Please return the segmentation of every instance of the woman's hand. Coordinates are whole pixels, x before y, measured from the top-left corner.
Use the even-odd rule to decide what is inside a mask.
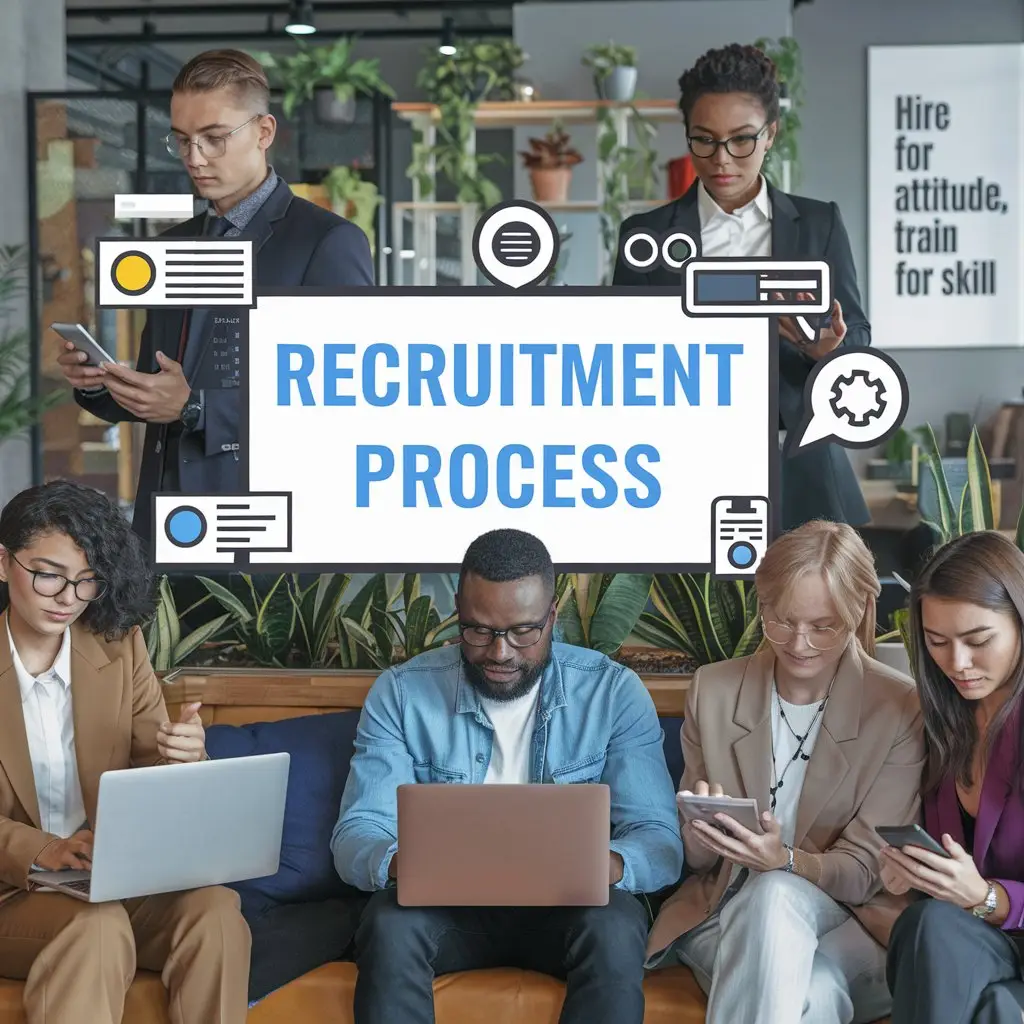
[[[182,707],[178,723],[165,722],[160,726],[157,736],[157,748],[161,757],[170,762],[195,762],[208,759],[205,747],[205,731],[198,713],[202,703],[195,703]]]
[[[885,891],[892,895],[897,896],[906,894],[913,887],[904,875],[899,872],[892,861],[884,855],[893,848],[887,846],[882,849],[880,876]]]
[[[725,835],[713,826],[701,821],[694,822],[693,826],[699,840],[705,847],[718,855],[749,869],[762,872],[780,869],[788,865],[789,853],[782,841],[780,824],[770,813],[766,812],[761,816],[765,833],[758,835],[748,830],[727,814],[721,813],[715,815],[715,819],[729,832]]]
[[[947,834],[942,835],[942,844],[951,857],[944,858],[921,847],[909,845],[899,849],[888,847],[882,849],[883,878],[887,866],[894,878],[937,899],[952,903],[964,909],[970,909],[983,903],[988,895],[989,884],[980,874],[971,856]]]
[[[702,837],[694,828],[694,822],[684,822],[682,833],[687,862],[692,869],[703,870],[712,866],[718,858],[716,854],[704,843]],[[694,785],[694,790],[684,790],[678,795],[695,795],[701,797],[713,796],[720,797],[724,795],[723,788],[719,784],[711,785],[703,780],[698,780]]]
[[[779,317],[779,333],[815,361],[819,360],[833,351],[841,344],[847,332],[847,328],[842,317],[842,309],[838,300],[834,300],[832,308],[830,325],[822,328],[819,335],[819,340],[814,344],[808,344],[806,338],[800,330],[794,318],[790,316]],[[799,298],[809,300],[814,297],[807,293],[799,293]]]

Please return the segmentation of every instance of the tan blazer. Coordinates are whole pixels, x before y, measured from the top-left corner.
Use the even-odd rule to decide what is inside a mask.
[[[881,889],[878,854],[883,842],[874,831],[875,825],[897,825],[919,821],[921,776],[925,761],[923,725],[916,688],[910,679],[867,656],[852,641],[842,660],[807,769],[798,809],[794,846],[806,852],[823,855],[820,889],[848,908],[882,945],[887,945],[892,925],[909,900],[890,896]],[[726,795],[757,798],[759,810],[770,808],[771,760],[771,689],[774,672],[774,651],[767,649],[748,657],[709,665],[696,671],[689,691],[682,737],[685,772],[679,788],[692,790],[698,779],[721,785]],[[664,903],[649,935],[648,956],[658,953],[713,913],[728,884],[732,863],[722,859],[709,872],[691,875]]]
[[[149,659],[143,634],[137,626],[121,642],[108,642],[77,624],[71,625],[71,688],[76,754],[85,809],[90,822],[95,820],[100,775],[105,771],[163,763],[156,746],[157,730],[168,719],[164,698]],[[58,837],[42,831],[18,680],[8,643],[6,614],[0,614],[0,895],[12,888],[27,888],[27,876],[36,857],[47,844]]]

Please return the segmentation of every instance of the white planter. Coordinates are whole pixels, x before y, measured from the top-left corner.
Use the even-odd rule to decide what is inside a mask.
[[[875,659],[899,671],[913,679],[907,650],[902,642],[894,641],[876,644]]]
[[[636,89],[638,74],[638,69],[634,67],[617,66],[613,68],[600,85],[601,98],[609,101],[624,102],[632,100]]]

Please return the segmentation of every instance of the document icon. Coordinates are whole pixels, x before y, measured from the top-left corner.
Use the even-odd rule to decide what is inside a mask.
[[[237,553],[245,551],[289,551],[291,547],[291,493],[267,493],[195,496],[170,493],[154,495],[154,520],[156,524],[155,563],[159,566],[192,566],[233,564]]]
[[[254,250],[252,240],[235,239],[181,238],[146,239],[119,237],[98,240],[96,264],[97,308],[254,306],[253,287]]]

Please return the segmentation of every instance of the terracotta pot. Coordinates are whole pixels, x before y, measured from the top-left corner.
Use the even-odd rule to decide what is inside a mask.
[[[572,175],[572,167],[546,169],[534,168],[530,171],[534,199],[539,202],[562,203],[567,202]]]

